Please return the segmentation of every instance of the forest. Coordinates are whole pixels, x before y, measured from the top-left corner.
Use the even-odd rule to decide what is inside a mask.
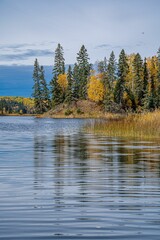
[[[16,97],[0,97],[0,113],[1,115],[14,114],[34,114],[35,112],[34,104],[34,100],[32,98]]]
[[[160,48],[155,56],[149,57],[143,59],[139,53],[135,53],[128,55],[125,52],[123,48],[121,51],[118,60],[116,60],[114,52],[111,52],[109,59],[105,58],[94,65],[91,64],[87,50],[83,44],[82,46],[77,54],[77,60],[75,64],[65,69],[65,63],[63,47],[58,43],[54,56],[53,77],[48,85],[47,84],[45,78],[45,74],[43,66],[40,66],[38,60],[36,59],[34,64],[33,81],[34,79],[33,93],[35,109],[37,113],[42,113],[54,108],[63,103],[68,110],[74,101],[87,100],[94,102],[103,107],[104,112],[112,112],[116,113],[127,112],[135,112],[152,111],[160,107]]]

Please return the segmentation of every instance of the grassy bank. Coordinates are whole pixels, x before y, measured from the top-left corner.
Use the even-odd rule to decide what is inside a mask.
[[[69,106],[66,104],[60,104],[53,109],[39,116],[39,117],[60,118],[100,118],[104,116],[102,105],[99,105],[94,102],[87,100],[80,100],[74,102],[70,105]]]
[[[160,138],[160,111],[156,111],[151,113],[136,114],[132,114],[125,116],[119,117],[114,117],[114,116],[108,120],[98,120],[90,123],[86,126],[86,130],[90,132],[100,133],[108,136],[119,137],[148,138]]]

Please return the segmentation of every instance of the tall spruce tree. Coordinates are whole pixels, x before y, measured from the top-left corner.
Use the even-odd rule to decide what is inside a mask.
[[[149,75],[147,65],[147,61],[145,57],[143,67],[143,91],[142,98],[142,102],[144,109],[147,109],[148,107],[149,96],[148,94],[149,92],[148,87],[149,79]]]
[[[32,96],[34,97],[34,101],[35,111],[40,114],[48,110],[49,110],[50,106],[49,90],[48,89],[47,84],[45,79],[43,66],[39,66],[38,60],[36,58],[35,60],[33,74],[34,85],[33,86],[33,92]]]
[[[103,82],[105,89],[104,102],[104,106],[106,111],[113,111],[114,95],[114,82],[116,79],[116,62],[114,52],[112,51],[110,55],[110,56],[106,70],[103,77]]]
[[[77,63],[74,64],[73,73],[73,96],[74,100],[78,100],[79,96],[80,83],[79,82],[79,74],[78,67]]]
[[[160,105],[160,49],[159,47],[157,54],[158,61],[157,72],[157,85],[158,83],[157,90],[157,97],[156,104],[159,109]]]
[[[113,91],[113,86],[114,82],[116,79],[116,61],[115,56],[113,50],[110,55],[109,62],[108,60],[107,72],[108,86],[111,91]]]
[[[40,73],[39,82],[40,84],[41,98],[42,111],[44,112],[50,109],[51,105],[50,99],[49,90],[47,86],[47,85],[44,74],[44,70],[43,66],[41,66],[39,71]]]
[[[156,94],[155,85],[154,78],[152,75],[151,77],[150,91],[149,100],[149,107],[148,105],[149,110],[154,110],[156,106]]]
[[[42,107],[41,94],[40,79],[40,75],[39,71],[40,69],[39,64],[37,58],[36,58],[34,63],[33,78],[34,83],[33,88],[33,92],[32,96],[34,97],[34,105],[36,113],[42,113],[43,111]]]
[[[71,67],[70,64],[68,70],[67,74],[68,86],[67,85],[66,97],[65,102],[69,104],[70,105],[72,103],[73,99],[73,76]]]
[[[143,93],[144,95],[147,91],[148,86],[149,76],[147,66],[146,58],[144,59],[143,70]]]
[[[63,102],[64,99],[63,98],[59,84],[57,83],[58,77],[60,74],[64,74],[65,72],[65,60],[63,56],[63,48],[59,43],[55,51],[55,56],[53,70],[53,77],[50,83],[51,87],[52,102],[52,106],[54,107],[59,104]]]
[[[63,54],[64,56],[63,47],[59,44],[61,43],[59,43],[55,51],[55,57],[54,62],[53,73],[57,75],[57,76],[61,74],[64,74],[65,72],[65,60]]]
[[[156,58],[152,57],[151,62],[151,69],[152,69],[150,73],[150,94],[149,109],[151,110],[155,109],[157,100],[156,87],[157,74],[155,73],[157,72],[156,69],[155,59]]]
[[[107,60],[105,56],[104,59],[104,60],[98,62],[97,67],[98,72],[102,74],[106,73],[107,71]]]
[[[128,67],[127,58],[124,50],[123,48],[119,56],[118,67],[118,79],[115,87],[114,94],[114,98],[116,103],[121,105],[122,107],[123,105],[123,96],[125,89],[125,85],[126,77],[128,73]]]
[[[144,70],[143,65],[143,61],[139,53],[137,53],[134,58],[133,63],[134,79],[134,87],[135,85],[134,94],[137,105],[142,106],[143,91],[143,87],[144,79],[143,74]]]
[[[156,69],[154,57],[152,57],[150,64],[149,71],[150,69],[149,73],[148,88],[147,86],[146,94],[144,100],[144,108],[150,110],[150,111],[154,110],[157,106],[157,101],[158,103],[157,98],[156,84],[157,78]]]
[[[78,54],[77,59],[77,69],[78,73],[77,77],[78,85],[78,97],[81,99],[86,99],[87,97],[87,84],[88,78],[90,74],[91,66],[88,61],[89,59],[88,55],[87,50],[83,44]]]

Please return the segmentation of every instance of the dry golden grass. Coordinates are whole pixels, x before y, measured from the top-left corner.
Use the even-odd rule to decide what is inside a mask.
[[[98,120],[93,122],[87,125],[86,128],[89,131],[91,131],[104,134],[108,136],[130,137],[147,138],[160,138],[160,110],[159,112],[158,110],[151,113],[135,114],[131,114],[127,116],[118,117],[118,115],[115,119],[114,116],[109,118],[110,119],[106,121]]]

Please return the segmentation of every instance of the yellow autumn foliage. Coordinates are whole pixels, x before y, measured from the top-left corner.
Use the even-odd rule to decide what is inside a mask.
[[[123,94],[123,99],[125,103],[126,106],[128,107],[132,107],[132,102],[129,97],[127,93],[125,91]]]
[[[96,76],[91,76],[88,84],[88,89],[87,94],[88,92],[88,98],[93,101],[98,102],[102,101],[104,99],[104,95],[105,91],[103,84],[100,79]]]
[[[155,56],[151,57],[153,58],[147,58],[147,65],[150,77],[151,76],[157,77],[155,76],[157,76],[158,66],[158,58]]]
[[[126,86],[130,88],[132,91],[133,93],[135,89],[134,82],[134,76],[135,78],[133,63],[134,59],[136,55],[136,54],[133,53],[133,54],[128,55],[127,58],[127,62],[129,67],[128,71],[129,70],[127,75],[126,78]]]
[[[159,79],[157,79],[158,71],[158,58],[155,56],[151,57],[153,58],[147,58],[147,65],[149,76],[149,93],[151,90],[151,78],[153,78],[155,87],[155,89],[158,88],[158,84],[159,84],[157,80]]]
[[[65,92],[65,90],[66,90],[68,85],[67,76],[66,74],[61,74],[58,76],[58,80],[57,81],[63,92]]]

